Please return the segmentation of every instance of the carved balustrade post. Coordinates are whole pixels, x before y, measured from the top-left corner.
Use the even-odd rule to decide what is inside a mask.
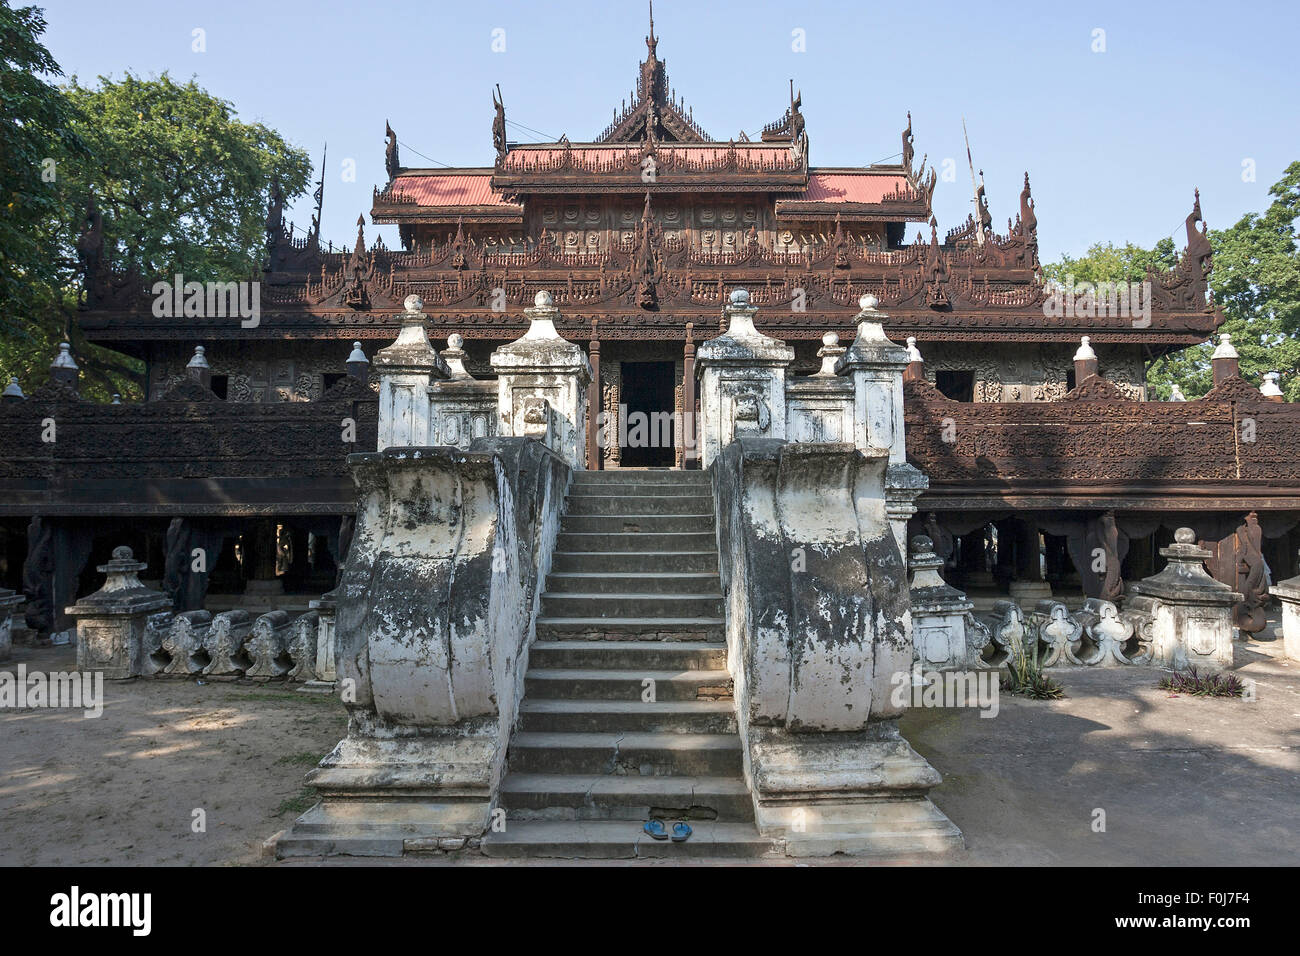
[[[906,554],[906,524],[916,511],[915,500],[929,486],[926,477],[906,460],[903,408],[903,373],[912,360],[907,350],[887,338],[882,325],[889,317],[876,309],[878,299],[866,294],[860,300],[857,338],[836,364],[836,374],[851,376],[854,386],[854,443],[862,452],[874,447],[889,450],[889,464],[885,485],[887,512],[900,554]]]
[[[374,364],[380,375],[379,421],[377,451],[390,447],[423,446],[435,443],[431,437],[431,417],[428,391],[432,381],[449,378],[449,370],[429,341],[425,325],[426,315],[422,310],[423,302],[418,295],[410,295],[404,302],[405,311],[398,337],[392,344],[376,353]]]
[[[1154,662],[1161,666],[1179,668],[1194,665],[1229,668],[1233,662],[1233,606],[1242,600],[1242,596],[1227,585],[1213,579],[1204,569],[1204,562],[1213,553],[1197,545],[1195,533],[1189,528],[1179,528],[1175,534],[1175,543],[1159,551],[1169,562],[1162,572],[1131,585],[1125,602],[1126,614],[1149,637]]]
[[[142,674],[143,638],[149,616],[169,606],[170,602],[166,595],[145,587],[138,579],[138,572],[146,568],[146,563],[135,561],[130,547],[121,546],[114,549],[112,559],[97,569],[106,575],[106,581],[99,590],[66,609],[66,614],[75,619],[77,632],[77,670],[102,672],[105,679],[117,680],[130,678]]]
[[[695,375],[699,378],[701,413],[698,439],[701,443],[702,467],[708,468],[725,447],[739,437],[786,439],[786,370],[794,359],[794,350],[781,341],[762,334],[754,326],[753,318],[759,309],[751,305],[748,290],[734,289],[723,311],[723,320],[728,325],[725,333],[700,345],[695,356]]]
[[[552,429],[555,449],[573,470],[585,468],[586,392],[592,380],[591,368],[583,349],[559,336],[554,324],[559,315],[550,294],[544,291],[536,294],[534,306],[524,310],[531,324],[524,336],[495,350],[489,359],[498,376],[498,412],[500,435],[504,437],[539,437]],[[546,432],[538,428],[547,425]]]

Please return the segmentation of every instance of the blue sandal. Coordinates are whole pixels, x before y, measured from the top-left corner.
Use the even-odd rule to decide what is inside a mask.
[[[671,838],[673,842],[684,842],[691,836],[693,831],[691,827],[684,822],[678,822],[673,825]]]
[[[663,821],[657,819],[652,819],[643,825],[643,831],[655,840],[664,840],[670,838]]]

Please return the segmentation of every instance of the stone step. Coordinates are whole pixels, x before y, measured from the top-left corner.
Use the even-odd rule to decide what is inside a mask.
[[[503,783],[499,805],[506,809],[506,832],[518,820],[618,820],[644,822],[654,816],[669,824],[683,818],[694,826],[697,821],[753,821],[753,803],[748,788],[741,779],[729,777],[640,777],[592,775],[514,774]]]
[[[536,623],[536,632],[538,640],[559,640],[568,639],[624,641],[629,640],[699,641],[721,641],[724,636],[724,621],[720,618],[559,618],[539,616]]]
[[[529,664],[533,668],[585,668],[603,669],[704,670],[720,671],[726,668],[726,644],[711,642],[691,642],[633,641],[621,642],[568,640],[535,643],[530,650]]]
[[[582,533],[561,531],[557,536],[555,551],[561,552],[702,551],[716,549],[715,533],[711,530],[706,532],[674,532],[616,533],[600,532]]]
[[[654,698],[659,701],[686,701],[730,698],[732,691],[732,680],[727,670],[657,670],[647,669],[605,670],[590,668],[533,668],[525,674],[525,695],[540,699],[641,701],[650,687],[646,682],[653,681]]]
[[[517,732],[511,741],[508,760],[511,774],[578,774],[640,776],[739,776],[742,770],[740,738],[734,734],[615,733],[579,733]]]
[[[677,514],[565,515],[561,520],[560,533],[596,533],[600,534],[623,533],[643,534],[648,533],[692,532],[713,534],[715,524],[712,512],[701,514]]]
[[[734,702],[729,700],[707,701],[693,700],[646,703],[641,701],[604,700],[524,699],[519,707],[519,731],[525,732],[592,733],[654,733],[731,734],[737,731]]]
[[[574,472],[571,487],[583,488],[591,486],[642,484],[678,487],[704,487],[711,488],[711,479],[707,472],[698,471],[623,469],[611,470],[580,470]]]
[[[717,618],[723,615],[722,594],[715,594],[577,593],[547,593],[542,594],[541,613],[545,618],[671,618],[680,617]]]
[[[642,821],[520,821],[512,826],[507,819],[506,832],[491,834],[484,838],[483,851],[487,856],[502,858],[566,858],[593,859],[679,858],[752,858],[779,854],[777,845],[772,841],[761,837],[752,823],[693,821],[693,837],[682,843],[653,840],[641,830]]]
[[[713,501],[710,495],[672,495],[668,494],[646,495],[629,495],[621,493],[619,489],[610,489],[611,493],[569,495],[567,516],[585,515],[670,514],[713,514]]]
[[[711,542],[710,547],[699,551],[682,550],[660,551],[643,550],[623,552],[598,551],[594,552],[554,552],[552,559],[552,572],[583,573],[601,572],[651,574],[685,572],[710,572],[716,575],[718,570],[718,555],[715,549],[716,542]]]
[[[642,483],[629,483],[617,484],[601,484],[571,485],[568,497],[569,503],[584,498],[606,497],[620,495],[631,497],[664,496],[677,496],[688,497],[711,496],[711,486],[706,484],[692,485],[681,485]]]
[[[546,579],[546,593],[610,594],[615,593],[682,594],[718,593],[720,585],[718,574],[714,571],[692,572],[659,571],[651,573],[640,572],[577,573],[552,571]]]

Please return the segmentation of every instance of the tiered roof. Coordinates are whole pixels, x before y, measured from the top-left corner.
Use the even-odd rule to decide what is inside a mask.
[[[1095,312],[1053,315],[1039,273],[1036,214],[1027,173],[1017,215],[1002,235],[971,218],[942,238],[930,209],[937,176],[915,161],[910,113],[898,163],[849,168],[811,167],[801,94],[793,90],[782,118],[764,128],[761,141],[717,142],[707,136],[671,91],[652,27],[633,99],[596,142],[522,145],[507,142],[504,99],[495,91],[493,137],[497,158],[491,167],[447,169],[407,168],[400,164],[396,134],[388,126],[387,185],[374,191],[373,222],[400,224],[412,248],[396,250],[365,242],[363,221],[351,250],[323,249],[316,228],[304,238],[285,228],[282,199],[274,194],[269,208],[261,322],[254,330],[224,318],[154,318],[145,284],[139,277],[110,275],[99,258],[89,253],[85,329],[92,338],[129,344],[154,339],[392,338],[406,294],[420,294],[437,330],[491,339],[515,338],[526,324],[520,312],[539,290],[550,291],[563,312],[561,331],[583,339],[597,322],[602,338],[681,339],[688,323],[709,329],[733,288],[744,287],[762,308],[764,330],[786,339],[816,339],[829,330],[851,335],[859,297],[871,293],[890,316],[889,334],[935,340],[1076,342],[1081,333],[1098,342],[1142,343],[1155,351],[1202,342],[1222,320],[1206,293],[1211,256],[1197,201],[1187,221],[1188,250],[1173,271],[1151,275],[1151,322]],[[552,232],[527,230],[529,202],[557,195],[624,195],[625,231],[597,247],[573,247]],[[726,242],[714,247],[715,231],[663,226],[654,213],[660,203],[672,209],[674,192],[770,201],[779,232],[759,234],[754,217],[730,225]],[[925,223],[912,243],[885,248],[864,239],[863,223],[887,223],[894,242],[904,222]],[[796,235],[819,230],[821,241],[804,245]],[[483,237],[512,236],[505,244]]]

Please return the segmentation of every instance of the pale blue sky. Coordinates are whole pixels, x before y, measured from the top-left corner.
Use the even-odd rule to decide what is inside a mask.
[[[939,184],[934,206],[942,231],[959,223],[972,208],[961,127],[965,116],[977,168],[983,168],[998,231],[1016,211],[1023,172],[1031,172],[1043,259],[1082,252],[1097,239],[1151,244],[1166,234],[1184,243],[1182,224],[1198,185],[1209,226],[1224,227],[1267,203],[1267,189],[1300,154],[1300,74],[1293,48],[1300,31],[1300,6],[1291,0],[1246,3],[1002,3],[696,2],[660,0],[655,6],[656,31],[672,84],[710,135],[723,140],[778,118],[788,102],[788,78],[802,90],[813,165],[860,165],[897,157],[906,111],[912,111],[918,156],[954,160],[956,180]],[[399,136],[405,165],[421,164],[490,165],[491,88],[500,82],[510,121],[580,142],[596,136],[634,85],[647,27],[645,3],[595,0],[475,3],[119,0],[48,0],[46,43],[67,74],[89,83],[99,74],[171,72],[233,102],[241,117],[267,123],[316,157],[330,143],[323,237],[350,244],[358,212],[369,211],[372,185],[384,183],[383,129],[388,118]],[[310,198],[302,197],[290,215],[301,228],[310,222]],[[195,28],[205,30],[206,52],[192,52]],[[495,28],[505,29],[505,52],[492,52]],[[345,159],[356,160],[356,182],[342,180]],[[804,30],[806,53],[791,50],[794,30]],[[1255,182],[1242,181],[1243,160],[1255,163]],[[1092,52],[1096,29],[1104,30],[1105,52]],[[512,139],[541,138],[511,125]],[[396,228],[383,227],[386,242],[396,246]]]

